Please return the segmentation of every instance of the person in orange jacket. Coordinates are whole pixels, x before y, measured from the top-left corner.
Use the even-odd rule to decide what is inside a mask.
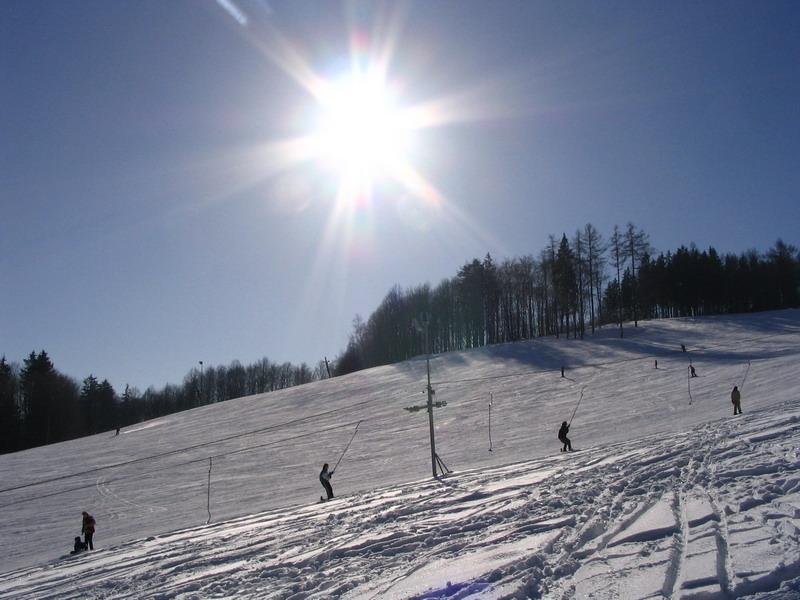
[[[81,533],[84,534],[84,542],[88,548],[88,549],[93,550],[93,542],[92,540],[96,523],[94,517],[84,510],[82,514],[83,517]]]

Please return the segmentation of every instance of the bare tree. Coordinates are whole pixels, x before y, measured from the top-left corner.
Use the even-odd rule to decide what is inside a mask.
[[[622,270],[625,264],[627,258],[624,247],[625,240],[617,225],[615,224],[611,239],[611,249],[617,275],[616,279],[618,299],[617,300],[618,324],[619,324],[620,338],[624,337],[623,329],[622,296]]]
[[[550,233],[548,240],[549,240],[548,251],[549,253],[548,262],[550,286],[553,291],[552,295],[551,310],[552,314],[555,318],[553,320],[555,327],[556,338],[559,338],[559,321],[558,317],[559,313],[559,305],[557,296],[555,276],[556,264],[556,245],[555,237]]]
[[[634,326],[638,328],[638,288],[637,265],[640,265],[643,256],[650,253],[650,248],[648,235],[641,229],[637,231],[633,223],[628,222],[624,238],[627,254],[631,264],[631,272],[633,284],[632,292],[632,313],[634,321]]]
[[[586,258],[588,282],[591,331],[595,333],[595,324],[600,313],[600,309],[602,280],[602,272],[605,266],[605,260],[604,256],[606,248],[601,235],[591,223],[587,223],[584,228],[582,235]],[[595,304],[597,304],[597,309],[595,312]]]
[[[574,237],[572,246],[574,255],[575,269],[577,277],[578,309],[577,314],[578,318],[577,329],[581,339],[583,339],[585,330],[585,308],[584,301],[585,293],[584,283],[585,279],[584,275],[586,268],[585,253],[580,230],[577,230]]]

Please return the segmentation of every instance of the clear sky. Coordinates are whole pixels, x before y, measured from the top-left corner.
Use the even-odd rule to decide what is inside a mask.
[[[0,5],[0,353],[19,363],[31,350],[47,349],[57,368],[79,380],[92,373],[117,387],[175,384],[201,359],[207,365],[260,359],[312,363],[343,350],[356,312],[367,318],[394,283],[404,287],[451,277],[464,262],[489,252],[497,259],[539,252],[550,233],[560,236],[591,222],[607,237],[613,226],[631,221],[648,232],[657,251],[691,243],[724,251],[765,250],[779,237],[800,244],[800,4],[793,2],[417,2],[386,4],[263,0],[117,1],[4,1]],[[379,82],[380,109],[375,109],[365,88],[364,81]]]

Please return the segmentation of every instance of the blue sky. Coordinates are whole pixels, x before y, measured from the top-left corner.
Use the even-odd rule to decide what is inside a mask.
[[[0,354],[18,362],[32,350],[47,349],[59,369],[81,380],[91,372],[119,389],[177,382],[200,360],[213,364],[260,359],[313,363],[344,348],[355,313],[368,316],[392,285],[436,284],[474,257],[537,254],[551,233],[558,236],[592,222],[604,235],[630,220],[647,232],[658,251],[691,243],[724,251],[765,250],[779,237],[798,245],[800,175],[800,7],[793,2],[613,3],[412,2],[404,4],[258,1],[218,2],[49,2],[5,0],[0,8]],[[337,218],[337,178],[314,161],[292,162],[277,142],[308,134],[317,103],[298,75],[298,63],[323,80],[335,80],[351,67],[353,33],[361,40],[359,60],[366,61],[393,39],[387,75],[402,106],[439,106],[445,121],[418,131],[407,160],[440,197],[435,203],[396,181],[376,179],[373,195],[348,204]]]

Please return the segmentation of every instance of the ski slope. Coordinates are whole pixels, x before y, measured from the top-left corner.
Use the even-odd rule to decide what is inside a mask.
[[[584,340],[544,339],[437,356],[430,361],[437,401],[448,403],[435,411],[437,452],[454,473],[437,481],[431,478],[427,413],[403,408],[424,404],[425,358],[278,392],[205,407],[130,427],[117,437],[111,433],[0,457],[1,487],[1,495],[0,597],[239,598],[527,598],[800,598],[800,456],[800,310],[741,316],[644,322],[620,341],[612,327]],[[359,431],[332,481],[338,498],[318,505],[321,462],[335,463],[360,419]],[[80,511],[89,510],[98,521],[94,552],[70,558],[71,540],[80,531]],[[558,453],[557,428],[574,410],[583,389],[584,395],[570,431],[575,453]],[[729,394],[733,385],[741,384],[744,415],[733,417]],[[490,393],[492,448],[489,452],[488,405]],[[688,379],[690,358],[700,377]],[[214,456],[208,496],[209,456]]]

